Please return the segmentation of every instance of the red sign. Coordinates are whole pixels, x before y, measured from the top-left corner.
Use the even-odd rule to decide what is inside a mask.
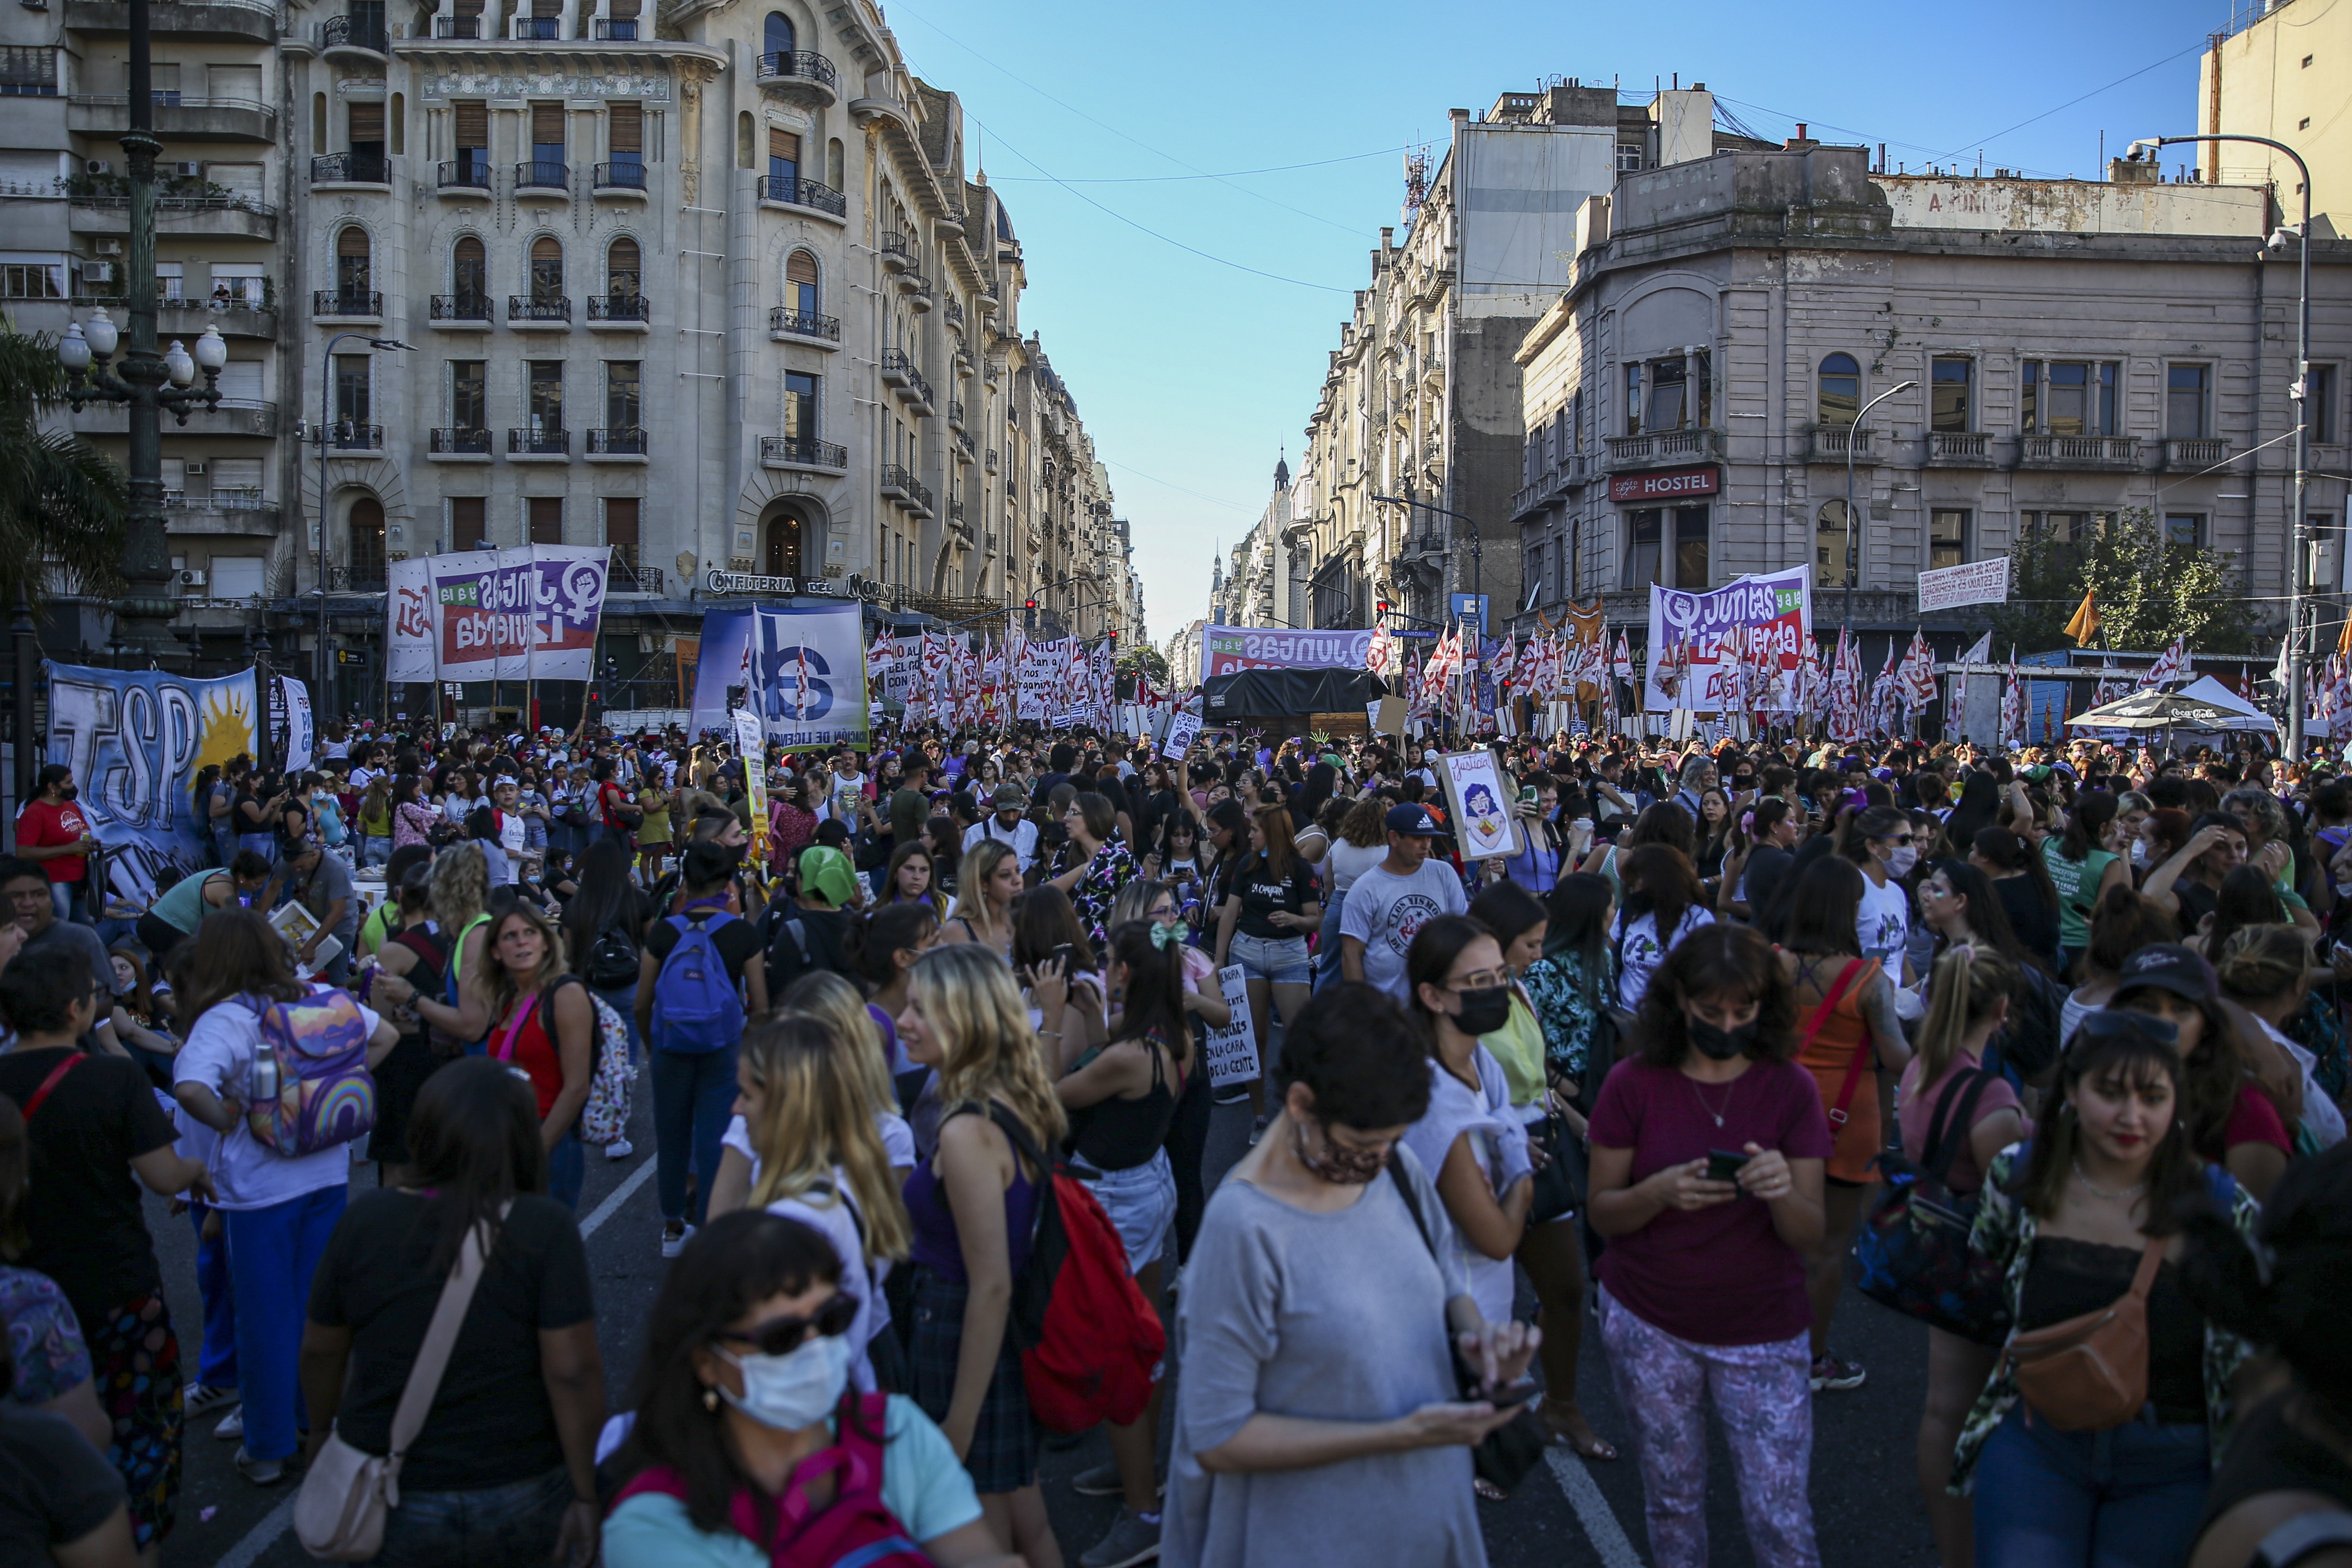
[[[1716,494],[1720,490],[1720,469],[1712,465],[1697,468],[1613,476],[1610,483],[1610,499],[1614,502],[1660,500]]]

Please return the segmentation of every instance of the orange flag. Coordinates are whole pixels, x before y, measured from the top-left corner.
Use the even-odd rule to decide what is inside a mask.
[[[2078,647],[2086,646],[2097,636],[2102,622],[2095,602],[2095,591],[2086,590],[2084,599],[2065,628],[2065,634],[2076,642]]]

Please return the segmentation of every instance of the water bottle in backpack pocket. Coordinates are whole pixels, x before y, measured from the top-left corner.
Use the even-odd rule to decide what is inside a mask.
[[[711,937],[736,918],[719,910],[698,921],[680,914],[667,917],[667,922],[679,932],[677,942],[663,962],[655,982],[653,1005],[653,1037],[656,1048],[687,1054],[703,1054],[726,1048],[740,1040],[746,1013],[736,985]]]
[[[257,1017],[260,1040],[249,1085],[248,1126],[257,1142],[282,1156],[306,1155],[351,1142],[372,1131],[377,1116],[375,1088],[365,1060],[370,1034],[354,999],[341,989],[320,986],[294,1002],[280,1002],[256,995],[239,999]]]

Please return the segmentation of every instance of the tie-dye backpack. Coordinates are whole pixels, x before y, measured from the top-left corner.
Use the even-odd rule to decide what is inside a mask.
[[[341,989],[318,985],[300,999],[284,1003],[255,995],[240,998],[257,1016],[260,1038],[253,1078],[253,1101],[247,1112],[247,1124],[258,1143],[284,1156],[306,1155],[349,1142],[371,1131],[377,1116],[375,1087],[366,1063],[368,1031],[354,998]]]

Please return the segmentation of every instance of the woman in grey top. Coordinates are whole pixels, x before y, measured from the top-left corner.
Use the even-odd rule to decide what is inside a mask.
[[[1280,1067],[1281,1111],[1210,1202],[1185,1277],[1178,1322],[1182,1365],[1160,1559],[1170,1568],[1236,1568],[1309,1563],[1411,1563],[1418,1568],[1482,1568],[1486,1560],[1475,1509],[1469,1447],[1510,1418],[1512,1408],[1461,1400],[1448,1347],[1449,1329],[1490,1392],[1523,1379],[1539,1336],[1526,1324],[1486,1322],[1468,1293],[1456,1258],[1433,1257],[1405,1203],[1406,1184],[1423,1215],[1444,1213],[1425,1172],[1400,1141],[1426,1108],[1429,1082],[1424,1033],[1390,997],[1365,984],[1340,982],[1313,998],[1289,1030]]]

